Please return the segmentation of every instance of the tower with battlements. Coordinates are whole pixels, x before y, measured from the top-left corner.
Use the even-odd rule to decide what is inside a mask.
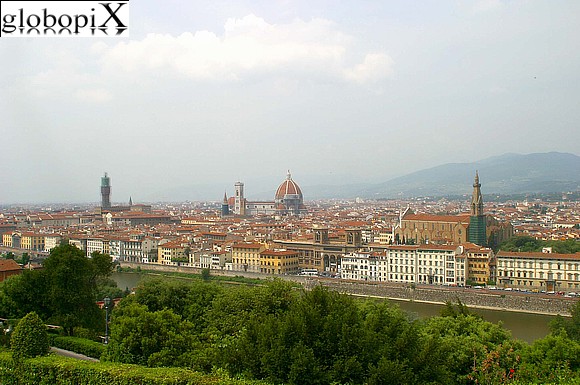
[[[104,209],[110,209],[111,207],[110,197],[111,191],[110,179],[107,174],[106,171],[104,175],[101,179],[101,208]]]

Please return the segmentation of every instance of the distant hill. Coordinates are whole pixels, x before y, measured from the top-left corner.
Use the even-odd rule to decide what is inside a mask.
[[[518,154],[506,154],[470,163],[453,163],[441,165],[395,178],[383,183],[358,183],[355,177],[344,175],[298,175],[296,182],[300,185],[306,200],[321,199],[349,199],[360,197],[369,199],[426,196],[439,196],[471,194],[475,170],[479,171],[483,194],[509,194],[542,193],[576,191],[580,189],[580,157],[573,154],[552,152],[522,155]],[[208,184],[191,184],[153,192],[143,198],[152,201],[172,201],[201,200],[220,201],[226,189],[230,197],[233,193],[233,181],[227,181]],[[247,199],[273,199],[276,187],[284,180],[284,176],[265,176],[245,181]],[[341,179],[355,182],[348,184],[340,184]]]
[[[387,198],[417,196],[435,196],[467,194],[471,193],[475,171],[478,170],[483,194],[496,193],[500,194],[541,193],[575,191],[580,188],[580,156],[568,153],[549,152],[523,155],[519,154],[506,154],[470,163],[450,163],[419,171],[372,186],[360,192],[359,196],[370,198]]]

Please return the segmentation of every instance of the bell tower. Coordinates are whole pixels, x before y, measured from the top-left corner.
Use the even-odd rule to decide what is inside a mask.
[[[478,216],[483,215],[483,201],[480,188],[481,186],[479,179],[478,173],[476,170],[475,180],[473,186],[473,190],[471,206],[471,216]]]
[[[245,204],[246,204],[244,196],[244,184],[241,182],[236,182],[234,186],[235,186],[235,200],[234,213],[238,215],[242,215],[242,216],[246,214],[246,209]]]
[[[224,192],[224,196],[221,209],[221,216],[224,217],[229,215],[229,204],[226,192]]]
[[[475,180],[473,186],[473,193],[472,195],[470,223],[468,233],[468,241],[481,246],[486,246],[487,241],[486,234],[486,218],[483,212],[483,201],[480,188],[481,186],[479,179],[478,173],[476,170]]]

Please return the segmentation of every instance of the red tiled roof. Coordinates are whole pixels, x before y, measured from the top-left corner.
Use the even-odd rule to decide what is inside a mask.
[[[545,259],[562,259],[580,261],[580,253],[570,254],[547,253],[537,252],[514,252],[500,251],[497,253],[497,257],[512,257],[516,258],[520,257],[522,258]]]
[[[13,260],[11,259],[6,259],[4,260],[0,260],[0,272],[16,271],[21,270],[21,269],[20,265]]]

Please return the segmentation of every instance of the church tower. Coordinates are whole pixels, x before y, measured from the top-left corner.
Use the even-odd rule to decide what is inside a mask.
[[[469,242],[482,246],[486,246],[486,219],[483,210],[483,201],[480,188],[481,186],[479,179],[478,173],[476,170],[475,180],[473,186],[473,190],[471,206],[471,212],[468,239]]]
[[[244,195],[244,184],[241,182],[236,182],[235,185],[235,194],[234,213],[238,215],[242,215],[242,216],[246,214],[245,200]]]
[[[226,193],[227,192],[224,192],[224,196],[221,208],[221,216],[224,217],[229,215],[229,206],[228,199]]]

